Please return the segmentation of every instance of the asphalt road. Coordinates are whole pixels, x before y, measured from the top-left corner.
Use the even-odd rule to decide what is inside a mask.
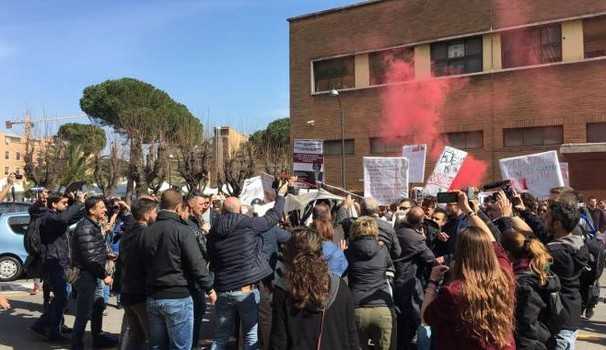
[[[31,288],[31,281],[20,281],[11,283],[0,283],[0,293],[11,300],[12,310],[0,312],[0,350],[10,349],[21,350],[69,349],[64,345],[49,345],[28,329],[39,316],[42,308],[42,297],[41,293],[35,296],[28,295]],[[601,350],[606,349],[606,305],[603,300],[596,308],[594,317],[590,320],[583,321],[583,325],[578,335],[576,350]],[[104,319],[104,331],[118,335],[121,326],[123,311],[110,306],[106,309],[107,315]],[[212,308],[209,308],[204,320],[202,328],[202,349],[207,349],[210,343],[212,326],[211,322]],[[602,279],[602,297],[606,298],[606,274]],[[66,324],[71,327],[74,321],[74,316],[69,313],[66,317]],[[111,304],[115,304],[115,299],[112,299]]]

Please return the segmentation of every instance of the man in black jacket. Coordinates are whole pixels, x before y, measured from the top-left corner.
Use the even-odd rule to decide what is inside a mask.
[[[245,341],[245,349],[258,349],[258,308],[260,300],[260,293],[256,284],[273,272],[262,250],[262,240],[261,235],[277,224],[283,214],[284,202],[284,195],[287,190],[287,185],[282,185],[279,189],[274,208],[269,210],[263,217],[249,217],[240,213],[240,201],[234,197],[227,198],[224,203],[223,214],[214,221],[208,239],[208,247],[211,260],[211,265],[215,273],[215,287],[218,293],[216,312],[217,327],[213,344],[211,350],[221,350],[225,349],[232,333],[235,312],[237,312],[241,320]]]
[[[72,349],[84,349],[83,338],[87,322],[91,319],[91,329],[94,347],[112,347],[117,345],[117,340],[102,332],[102,322],[105,305],[103,297],[103,283],[110,286],[114,280],[106,273],[107,248],[101,228],[100,223],[106,216],[107,210],[102,197],[91,197],[86,199],[85,204],[86,217],[79,222],[74,232],[71,244],[72,250],[72,263],[79,271],[79,275],[73,286],[77,293],[76,304],[76,317],[72,337]]]
[[[202,255],[192,231],[180,217],[178,213],[184,205],[182,196],[177,191],[169,190],[162,194],[158,216],[156,222],[148,227],[142,235],[143,248],[145,253],[147,306],[150,330],[150,348],[163,348],[168,344],[171,349],[191,349],[193,334],[193,303],[190,290],[190,283],[197,284],[198,288],[207,293],[212,304],[216,299],[216,295],[213,289],[213,282],[208,271],[207,264]]]
[[[122,339],[126,339],[125,349],[146,349],[149,336],[149,323],[146,309],[145,272],[146,261],[140,257],[144,256],[142,245],[144,230],[156,220],[158,203],[152,199],[140,198],[133,207],[132,214],[135,222],[127,226],[123,237],[120,243],[120,253],[119,258],[122,265],[122,276],[121,303],[124,307],[128,335],[124,334]]]
[[[580,214],[578,209],[574,204],[561,201],[555,201],[550,204],[545,220],[546,226],[554,239],[546,245],[554,261],[550,270],[560,278],[562,303],[569,316],[559,333],[554,336],[555,350],[561,350],[574,348],[577,330],[579,326],[582,307],[582,302],[580,290],[580,276],[589,261],[589,253],[582,237],[573,233],[580,220]]]
[[[399,310],[397,323],[398,331],[398,349],[416,349],[414,342],[416,331],[421,322],[421,316],[420,311],[423,300],[424,276],[429,271],[436,261],[434,254],[426,243],[426,238],[423,231],[424,227],[424,212],[421,207],[415,206],[410,209],[406,216],[406,223],[401,224],[396,233],[402,248],[402,255],[394,261],[396,269],[395,292],[394,300]]]
[[[40,218],[39,232],[40,230],[42,268],[44,279],[53,295],[47,311],[31,328],[35,333],[48,336],[48,340],[62,342],[68,340],[61,333],[61,326],[63,319],[64,310],[67,304],[68,290],[68,284],[66,280],[65,273],[70,264],[70,251],[67,230],[69,226],[77,222],[83,215],[83,208],[84,194],[78,194],[73,204],[68,207],[69,198],[61,194],[52,194],[47,198],[48,211],[44,212]]]

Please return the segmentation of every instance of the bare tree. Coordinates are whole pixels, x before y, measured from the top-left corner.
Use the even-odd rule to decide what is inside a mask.
[[[254,146],[249,142],[243,144],[240,148],[223,161],[223,176],[218,180],[219,190],[223,191],[224,187],[227,195],[237,197],[242,192],[244,180],[251,177],[255,174],[255,161]]]
[[[210,144],[207,140],[203,140],[201,144],[197,145],[185,144],[180,144],[179,149],[180,157],[178,157],[178,163],[177,170],[179,174],[185,181],[189,193],[198,190],[202,192],[205,188],[209,178],[209,160],[211,151],[210,148]]]
[[[119,180],[123,173],[123,165],[124,161],[121,159],[117,142],[112,142],[109,155],[103,156],[96,154],[94,160],[94,178],[97,185],[102,191],[104,196],[109,196],[113,195]]]
[[[62,175],[63,165],[62,167],[63,160],[61,154],[61,149],[55,140],[51,141],[47,140],[39,140],[35,141],[28,138],[26,141],[26,151],[24,157],[25,166],[24,167],[25,176],[36,185],[51,189],[58,187]]]

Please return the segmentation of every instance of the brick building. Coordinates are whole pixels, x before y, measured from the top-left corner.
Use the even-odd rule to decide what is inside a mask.
[[[499,179],[498,158],[558,149],[562,161],[569,161],[571,185],[581,190],[606,195],[606,181],[598,178],[595,169],[606,169],[606,144],[587,144],[606,142],[606,0],[555,1],[551,0],[462,0],[440,1],[410,0],[376,0],[290,18],[290,80],[291,138],[324,139],[326,178],[329,183],[340,184],[340,156],[341,144],[339,103],[328,91],[338,89],[345,115],[346,184],[348,189],[362,191],[362,157],[366,155],[399,155],[401,144],[414,142],[414,135],[403,135],[395,141],[383,138],[380,127],[384,112],[381,95],[393,84],[414,88],[419,84],[429,84],[436,79],[465,80],[466,84],[448,96],[441,110],[442,122],[436,127],[448,144],[461,148],[489,164],[485,180]],[[409,73],[386,79],[387,64],[395,58],[407,62],[413,69]],[[427,176],[434,167],[430,161],[425,172]]]

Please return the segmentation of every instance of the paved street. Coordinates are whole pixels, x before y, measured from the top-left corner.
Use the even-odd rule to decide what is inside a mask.
[[[31,287],[31,282],[27,281],[18,282],[0,284],[0,292],[10,299],[13,309],[7,312],[0,312],[0,350],[5,350],[9,349],[22,350],[65,349],[65,346],[51,346],[29,331],[28,328],[40,314],[42,301],[41,293],[35,296],[28,295]],[[596,309],[596,313],[592,320],[583,322],[583,328],[579,333],[577,344],[577,350],[597,350],[606,348],[606,304],[602,301]],[[104,330],[119,335],[123,311],[111,306],[107,310],[107,315],[104,320]],[[210,334],[204,330],[212,329],[209,319],[209,312],[205,317],[203,328],[204,335],[203,349],[208,348]],[[602,296],[606,298],[606,276],[602,276]],[[75,318],[71,314],[66,316],[66,324],[71,327]],[[113,297],[111,303],[115,304]]]

